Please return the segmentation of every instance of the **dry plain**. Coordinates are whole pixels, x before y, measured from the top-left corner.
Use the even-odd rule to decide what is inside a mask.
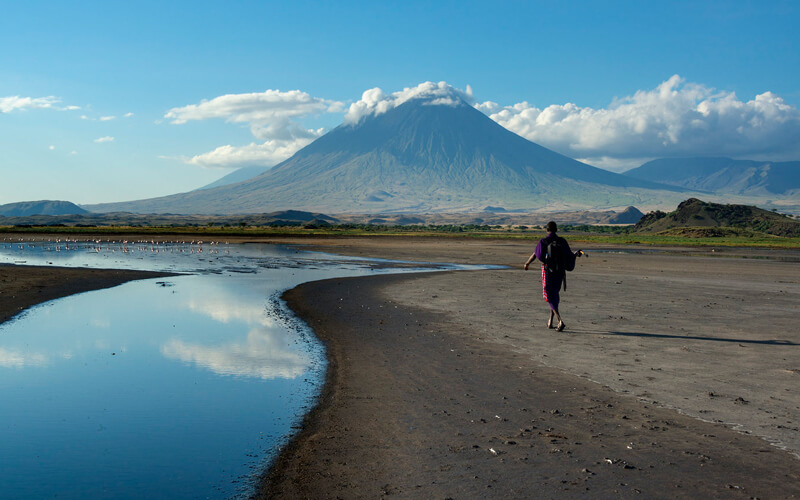
[[[321,241],[317,249],[346,254],[420,261],[441,261],[507,265],[509,269],[379,277],[305,284],[286,295],[289,302],[328,345],[331,366],[326,394],[266,483],[266,495],[300,498],[367,498],[385,495],[425,498],[494,498],[643,495],[652,498],[787,498],[800,496],[800,385],[800,266],[797,253],[765,250],[613,248],[587,247],[589,255],[569,277],[561,309],[568,327],[562,334],[546,328],[547,307],[542,299],[539,272],[521,270],[533,244],[515,241],[358,239]]]

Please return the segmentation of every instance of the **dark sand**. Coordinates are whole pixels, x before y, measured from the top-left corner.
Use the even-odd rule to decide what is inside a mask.
[[[541,298],[538,271],[524,273],[520,267],[530,252],[530,243],[468,241],[401,241],[331,241],[323,249],[354,255],[516,265],[510,270],[388,276],[309,283],[285,294],[287,301],[327,345],[331,365],[321,403],[307,418],[301,434],[285,449],[264,483],[263,498],[375,498],[391,495],[418,498],[540,498],[569,496],[667,498],[794,498],[800,496],[799,426],[800,422],[799,264],[760,258],[776,256],[771,251],[692,251],[632,255],[592,252],[569,277],[569,289],[562,297],[567,333],[545,329],[547,309]]]

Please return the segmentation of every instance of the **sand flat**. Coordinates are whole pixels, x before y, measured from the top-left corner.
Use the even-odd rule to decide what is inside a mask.
[[[800,339],[797,332],[800,273],[798,263],[767,259],[770,253],[682,251],[631,254],[596,250],[570,274],[562,308],[568,328],[563,334],[545,328],[547,308],[541,297],[538,271],[522,272],[521,265],[530,253],[530,243],[494,241],[393,241],[375,239],[368,243],[337,241],[320,248],[344,253],[406,259],[510,264],[513,269],[341,280],[303,285],[286,297],[328,345],[332,372],[321,406],[310,415],[304,431],[273,470],[265,493],[296,498],[369,498],[391,494],[412,497],[510,498],[535,493],[540,496],[601,495],[655,497],[795,497],[800,494],[798,448]]]
[[[706,421],[724,422],[800,455],[800,264],[762,260],[726,259],[651,254],[634,255],[598,253],[581,262],[578,270],[570,274],[561,310],[569,329],[561,334],[545,329],[546,313],[536,278],[519,270],[482,272],[480,278],[464,273],[430,276],[394,288],[391,293],[398,302],[448,314],[453,322],[473,326],[487,342],[495,342],[550,366],[637,397],[643,401],[675,409]],[[481,293],[474,293],[478,281]]]

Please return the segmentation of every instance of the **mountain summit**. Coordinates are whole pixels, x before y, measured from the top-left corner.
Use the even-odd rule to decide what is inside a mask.
[[[649,202],[679,189],[613,173],[581,163],[531,142],[507,130],[458,97],[423,96],[411,99],[381,113],[368,114],[355,122],[342,124],[265,173],[241,182],[203,190],[143,201],[91,206],[96,211],[208,213],[256,213],[290,208],[331,213],[426,212],[480,211],[485,206],[501,206],[509,210],[561,209],[624,206]]]

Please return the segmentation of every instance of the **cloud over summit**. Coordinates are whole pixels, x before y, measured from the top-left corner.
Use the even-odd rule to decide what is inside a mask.
[[[384,93],[382,89],[375,87],[364,92],[360,100],[350,105],[344,119],[344,123],[351,124],[357,123],[366,116],[382,114],[412,99],[419,98],[427,98],[430,105],[442,105],[455,106],[465,102],[471,105],[474,101],[471,88],[468,84],[465,91],[458,89],[443,81],[436,83],[428,81],[420,84],[415,87],[408,87],[388,95]]]
[[[536,143],[597,166],[622,165],[634,166],[643,159],[682,156],[720,156],[747,157],[768,156],[774,159],[795,159],[800,156],[800,146],[795,139],[800,136],[800,112],[772,92],[765,92],[748,101],[742,101],[732,92],[718,91],[700,84],[686,82],[677,74],[650,90],[639,90],[634,95],[615,100],[605,109],[594,109],[569,103],[538,108],[526,102],[503,106],[488,100],[475,106],[502,126]]]
[[[303,118],[331,113],[344,113],[344,124],[356,124],[366,117],[380,115],[412,99],[424,98],[427,105],[472,105],[502,126],[536,143],[596,166],[619,170],[635,166],[652,158],[686,156],[730,156],[736,158],[791,160],[800,158],[800,112],[775,93],[766,91],[749,100],[740,100],[734,92],[719,91],[674,75],[651,89],[637,91],[632,95],[614,99],[604,108],[583,107],[573,103],[557,104],[539,107],[525,101],[510,105],[501,105],[492,101],[476,102],[469,84],[463,91],[445,82],[425,82],[389,94],[376,87],[364,91],[359,99],[346,107],[343,102],[314,97],[300,90],[287,91],[273,90],[257,93],[229,94],[170,110],[163,116],[175,124],[211,119],[221,119],[227,122],[246,124],[257,141],[243,146],[224,145],[208,152],[185,158],[186,163],[212,168],[231,168],[252,165],[274,165],[284,160],[326,132],[324,128],[306,128],[298,122]]]

